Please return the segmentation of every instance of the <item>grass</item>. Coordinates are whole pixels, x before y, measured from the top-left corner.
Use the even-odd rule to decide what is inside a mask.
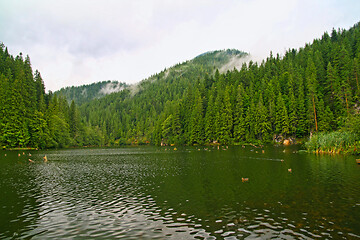
[[[338,153],[345,153],[360,154],[360,144],[359,137],[355,133],[344,131],[334,131],[336,132],[324,133],[318,133],[312,136],[309,141],[305,143],[306,148],[311,152],[320,153],[329,153],[333,154]]]

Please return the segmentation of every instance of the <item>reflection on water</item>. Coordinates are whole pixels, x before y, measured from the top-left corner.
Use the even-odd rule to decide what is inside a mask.
[[[29,163],[27,153],[19,157],[17,152],[0,152],[0,194],[0,238],[80,238],[87,239],[91,238],[160,239],[209,239],[222,238],[235,239],[274,238],[281,239],[332,238],[339,239],[360,238],[360,188],[360,166],[356,165],[354,156],[311,155],[297,152],[295,148],[265,147],[264,150],[251,147],[208,148],[190,147],[178,148],[177,152],[171,148],[137,147],[114,149],[86,149],[33,152],[31,157],[36,163]],[[42,158],[46,154],[50,162],[44,163]],[[249,178],[244,183],[241,178]]]

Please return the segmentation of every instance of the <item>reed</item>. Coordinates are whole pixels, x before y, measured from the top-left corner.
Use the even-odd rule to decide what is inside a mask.
[[[359,153],[360,144],[358,136],[354,133],[345,131],[334,131],[336,132],[324,133],[319,133],[312,136],[309,141],[305,143],[306,148],[311,152],[322,153],[345,153],[350,152],[355,154]]]

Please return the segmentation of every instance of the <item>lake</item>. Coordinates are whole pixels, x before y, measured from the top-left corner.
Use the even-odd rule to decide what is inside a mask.
[[[330,155],[317,155],[298,152],[298,146],[282,147],[266,146],[262,148],[236,146],[228,147],[177,147],[143,147],[51,150],[45,151],[0,151],[0,239],[87,239],[91,238],[102,239],[122,238],[127,239],[288,239],[360,239],[360,166],[355,163],[356,156]],[[43,161],[44,154],[48,157],[48,162]]]

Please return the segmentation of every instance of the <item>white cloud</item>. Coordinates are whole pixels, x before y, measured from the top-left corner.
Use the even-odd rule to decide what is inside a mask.
[[[0,37],[13,55],[20,51],[31,56],[33,68],[41,71],[47,89],[54,90],[70,85],[78,85],[110,79],[134,83],[177,63],[192,58],[201,53],[211,50],[234,48],[249,52],[259,58],[265,58],[272,49],[274,53],[284,53],[284,49],[300,47],[316,38],[320,37],[324,31],[331,31],[332,27],[348,28],[357,22],[360,1],[321,0],[317,1],[307,0],[303,1],[297,0],[238,0],[195,0],[189,1],[177,0],[173,1],[157,0],[118,1],[114,0],[101,1],[95,0],[67,0],[63,1],[47,0],[0,0]]]

